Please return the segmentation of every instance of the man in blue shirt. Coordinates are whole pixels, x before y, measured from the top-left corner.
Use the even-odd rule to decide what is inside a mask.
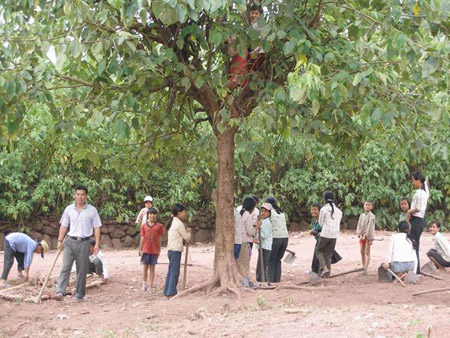
[[[7,286],[6,281],[15,257],[18,265],[18,278],[22,279],[29,280],[29,271],[33,257],[33,253],[41,254],[42,259],[44,256],[44,252],[48,251],[48,245],[44,240],[39,243],[23,233],[15,232],[7,235],[4,241],[4,264],[3,271],[0,282],[0,287]],[[21,273],[25,270],[25,276]]]

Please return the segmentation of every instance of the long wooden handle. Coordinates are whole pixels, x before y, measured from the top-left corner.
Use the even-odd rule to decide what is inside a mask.
[[[260,264],[261,276],[261,280],[264,284],[266,282],[265,277],[265,269],[263,257],[262,241],[261,232],[261,228],[259,228],[258,231],[259,246]]]
[[[43,292],[47,284],[49,278],[55,266],[61,252],[63,248],[63,246],[61,246],[58,251],[52,266],[44,282],[40,291],[36,302],[39,303],[40,303]]]
[[[393,272],[389,267],[387,270],[388,271],[395,277],[395,279],[401,283],[403,287],[406,287],[406,285],[401,278],[397,276],[397,274]]]
[[[286,251],[292,255],[293,256],[295,256],[295,252],[291,250],[287,249],[284,251]]]
[[[187,267],[188,258],[189,244],[190,243],[186,242],[185,263],[184,261],[184,273],[183,278],[182,289],[185,290],[186,285]]]

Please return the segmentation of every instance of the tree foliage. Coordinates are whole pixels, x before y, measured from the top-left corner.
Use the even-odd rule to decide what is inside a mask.
[[[443,164],[448,158],[449,92],[449,2],[435,0],[407,1],[359,0],[328,1],[270,0],[261,1],[265,15],[258,20],[259,33],[249,26],[246,1],[204,0],[171,0],[151,1],[129,0],[22,0],[0,4],[0,38],[2,42],[0,58],[0,140],[9,164],[4,175],[16,179],[5,185],[21,191],[21,198],[29,198],[31,192],[22,191],[32,181],[39,182],[39,168],[28,178],[24,173],[26,159],[14,153],[16,149],[27,149],[21,142],[27,131],[24,119],[33,111],[45,113],[51,122],[43,132],[53,135],[47,144],[55,144],[61,156],[48,149],[40,149],[40,162],[57,171],[45,177],[58,177],[48,187],[68,187],[66,172],[78,169],[86,180],[92,168],[100,191],[119,195],[111,199],[128,210],[124,193],[130,188],[137,191],[141,179],[148,179],[148,172],[157,173],[159,183],[169,182],[166,191],[183,191],[171,197],[185,196],[190,178],[217,177],[217,137],[229,131],[236,132],[238,175],[236,182],[239,194],[252,190],[272,192],[305,203],[326,186],[336,191],[347,207],[357,207],[357,200],[365,196],[379,200],[381,205],[393,207],[396,194],[407,192],[402,182],[411,168],[428,168],[441,184],[432,198],[445,206],[449,182]],[[267,54],[262,73],[248,73],[248,87],[227,90],[230,62],[225,42],[234,36],[233,46],[241,53],[250,46],[261,45]],[[31,143],[28,154],[34,152],[39,138],[27,138]],[[208,188],[191,199],[207,198]],[[18,215],[31,207],[17,204]],[[54,208],[59,195],[48,196]],[[257,182],[266,182],[265,189],[251,185]],[[209,179],[211,189],[217,183]],[[107,182],[100,183],[106,172]],[[262,170],[249,173],[248,168]],[[255,142],[262,134],[264,141]],[[11,204],[13,196],[6,195]],[[43,197],[36,192],[36,200]]]

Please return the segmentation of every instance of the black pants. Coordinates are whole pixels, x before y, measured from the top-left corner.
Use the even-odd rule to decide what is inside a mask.
[[[272,249],[269,257],[268,268],[268,282],[280,282],[281,278],[281,260],[283,257],[287,247],[288,243],[288,238],[273,238]]]
[[[328,238],[320,237],[320,238],[315,250],[317,258],[319,262],[319,266],[322,268],[326,268],[325,267],[329,270],[331,269],[331,259],[335,250],[336,240],[336,238]]]
[[[425,222],[423,218],[413,216],[411,219],[410,223],[411,225],[410,234],[414,239],[416,243],[417,266],[417,270],[416,273],[420,275],[420,261],[419,257],[420,239],[422,233],[425,226]]]
[[[103,275],[103,265],[100,259],[95,257],[94,262],[89,261],[88,273],[95,273],[98,275]]]
[[[268,268],[268,264],[271,251],[270,250],[262,249],[263,262],[264,270],[264,274],[265,282],[268,282],[268,273],[267,275]],[[262,281],[261,268],[261,255],[259,254],[258,256],[256,274],[256,279],[259,283],[260,282]],[[257,253],[260,253],[259,249]]]
[[[445,260],[435,249],[431,249],[427,252],[427,256],[429,257],[433,257],[441,266],[446,267],[450,267],[450,262]]]
[[[320,265],[319,266],[319,261],[316,255],[316,249],[318,244],[318,240],[316,243],[316,245],[314,251],[313,258],[311,266],[311,271],[312,271],[317,274],[319,273]],[[331,264],[334,264],[342,260],[342,257],[334,250],[333,254],[331,258]]]
[[[14,251],[11,247],[8,240],[7,241],[5,237],[4,242],[4,264],[1,279],[6,281],[14,261],[14,257],[16,259],[18,267],[19,272],[24,270],[24,258],[25,254],[20,252]]]

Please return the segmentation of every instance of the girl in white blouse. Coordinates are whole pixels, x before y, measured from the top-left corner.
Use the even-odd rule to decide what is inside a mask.
[[[411,202],[411,207],[408,212],[407,217],[410,222],[411,226],[410,233],[416,242],[417,268],[416,272],[420,275],[420,266],[419,255],[420,239],[422,232],[425,226],[424,218],[428,200],[429,194],[429,189],[425,180],[425,176],[419,171],[413,173],[411,178],[413,186],[416,190]]]
[[[417,264],[416,247],[416,243],[413,237],[409,233],[409,224],[405,221],[401,221],[398,225],[398,233],[391,236],[390,240],[388,258],[388,266],[394,272],[399,275],[416,269]],[[386,272],[390,278],[393,278],[389,272]]]

